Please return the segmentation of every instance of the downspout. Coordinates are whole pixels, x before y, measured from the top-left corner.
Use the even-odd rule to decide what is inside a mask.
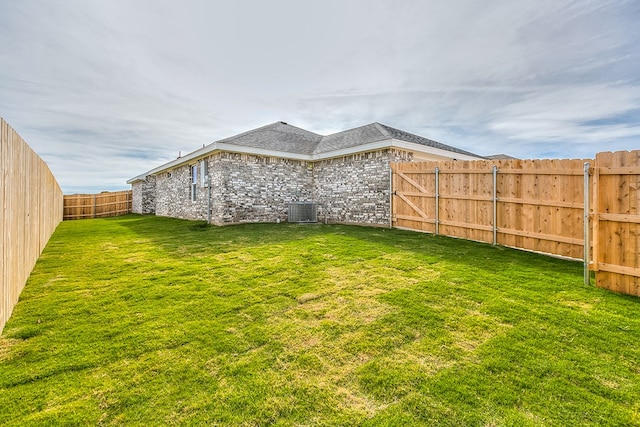
[[[205,177],[206,187],[207,185],[208,201],[207,220],[208,224],[211,224],[211,193],[210,176],[207,174]]]

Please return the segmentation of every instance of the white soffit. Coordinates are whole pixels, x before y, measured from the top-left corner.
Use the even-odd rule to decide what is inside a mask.
[[[311,155],[276,151],[253,147],[222,143],[214,143],[158,167],[127,181],[130,184],[144,179],[149,175],[153,175],[200,159],[219,151],[290,159],[311,162],[340,157],[366,152],[376,151],[381,149],[394,148],[426,154],[430,158],[467,160],[478,160],[482,157],[476,157],[415,143],[393,139],[387,139],[379,141]]]

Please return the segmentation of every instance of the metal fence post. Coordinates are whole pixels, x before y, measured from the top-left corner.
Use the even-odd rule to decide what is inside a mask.
[[[492,196],[493,204],[493,246],[497,245],[497,177],[498,169],[496,165],[493,165],[492,174],[493,172],[493,192]]]
[[[439,168],[437,165],[435,168],[435,234],[438,235],[439,233]]]
[[[590,273],[589,269],[590,257],[590,240],[589,213],[590,213],[589,182],[590,162],[584,162],[584,215],[583,219],[584,223],[584,281],[585,285],[590,285]]]
[[[392,166],[390,161],[389,164],[389,228],[393,228],[393,198],[394,194],[393,185],[393,171]]]

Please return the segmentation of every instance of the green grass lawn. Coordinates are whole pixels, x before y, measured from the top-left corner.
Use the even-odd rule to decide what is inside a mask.
[[[61,223],[37,264],[0,339],[0,425],[238,425],[242,426],[337,425],[388,426],[423,425],[488,426],[517,425],[640,425],[640,300],[582,285],[582,264],[499,247],[404,231],[348,226],[261,224],[218,228],[195,222],[153,217],[130,216]]]

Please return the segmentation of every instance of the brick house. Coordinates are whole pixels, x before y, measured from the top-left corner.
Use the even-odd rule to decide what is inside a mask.
[[[276,222],[289,220],[290,209],[299,202],[313,202],[317,219],[323,222],[389,225],[391,212],[390,162],[451,159],[475,160],[483,157],[426,138],[376,123],[324,136],[281,122],[277,122],[214,143],[148,171],[127,181],[133,189],[133,212],[189,219],[207,220],[214,224],[228,224],[246,222]]]

